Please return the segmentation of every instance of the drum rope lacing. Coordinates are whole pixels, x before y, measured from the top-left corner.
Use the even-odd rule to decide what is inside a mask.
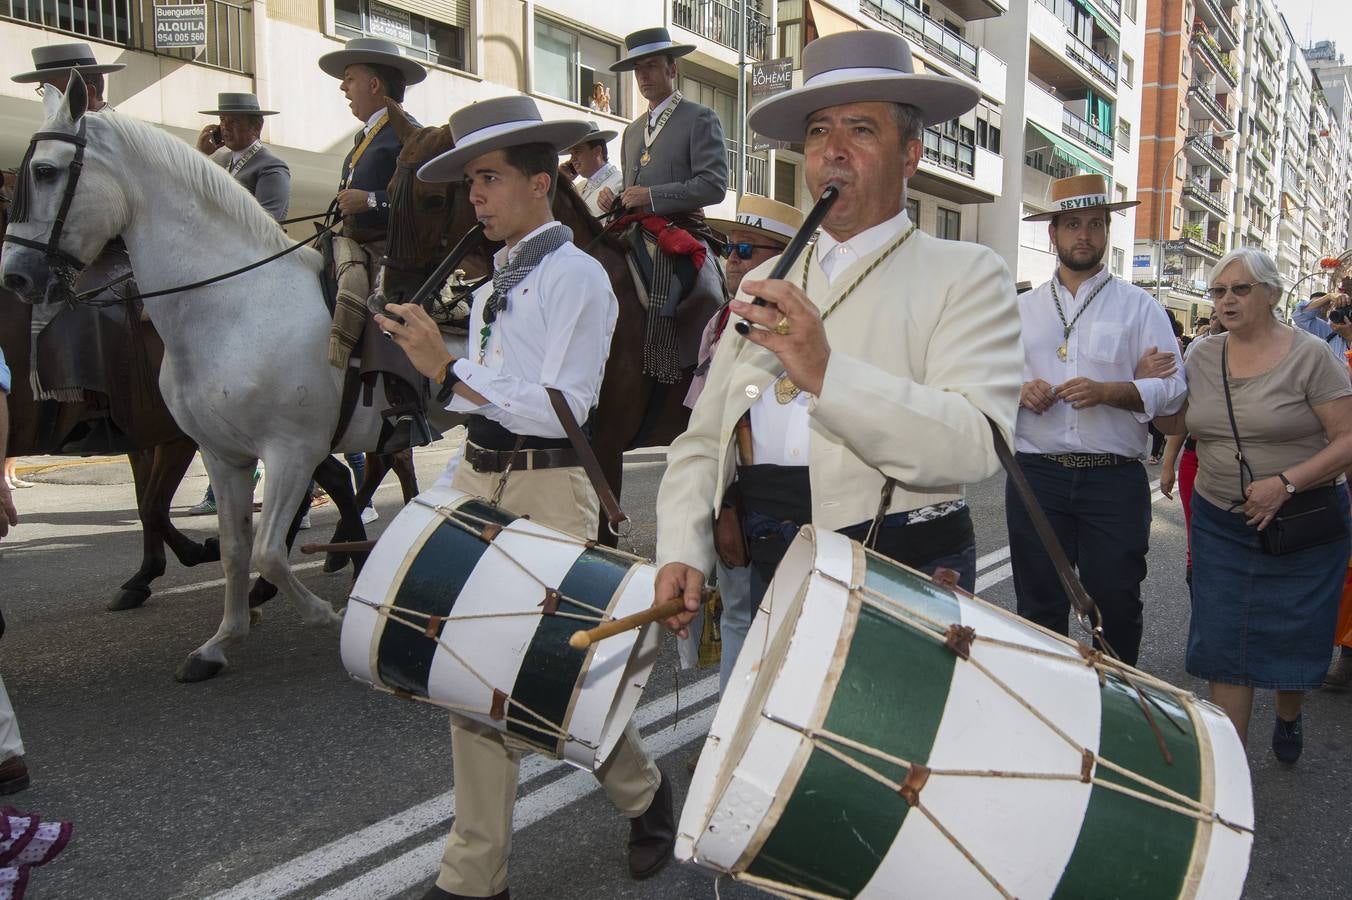
[[[388,603],[378,603],[354,595],[349,599],[367,607],[386,620],[415,630],[431,639],[487,689],[503,696],[509,708],[519,709],[536,722],[528,722],[505,714],[500,720],[550,734],[560,740],[577,743],[594,750],[596,745],[564,731],[559,725],[495,686],[439,636],[441,623],[496,618],[539,616],[543,613],[530,611],[442,616]],[[591,611],[593,615],[555,611],[544,614],[594,624],[602,624],[615,618],[605,610],[564,594],[542,580],[508,550],[485,535],[491,529],[503,530],[503,526],[497,522],[470,514],[458,508],[420,503],[438,515],[443,521],[486,543],[488,548],[493,549],[558,601]],[[387,692],[462,712],[498,719],[492,711],[454,705],[377,685]],[[594,550],[597,543],[562,535],[529,533],[529,537]],[[609,552],[633,562],[647,562],[639,556],[608,548]]]
[[[1014,897],[937,818],[920,799],[921,788],[930,777],[967,777],[1080,782],[1103,788],[1152,806],[1202,822],[1218,824],[1240,834],[1252,834],[1254,830],[1225,819],[1208,806],[1100,755],[1079,743],[970,653],[961,657],[1082,757],[1081,772],[1033,772],[931,768],[873,748],[831,730],[800,725],[762,711],[765,720],[803,735],[818,750],[903,797],[910,807],[916,808],[973,867],[1006,899]],[[893,599],[864,585],[853,584],[815,568],[813,574],[858,596],[861,602],[941,645],[949,645],[947,624],[902,606]],[[1120,662],[1098,654],[1077,657],[973,633],[972,641],[1026,652],[1078,666],[1094,667],[1101,681],[1108,671],[1132,685],[1139,697],[1146,696],[1135,681],[1140,681],[1178,700],[1190,696],[1187,692],[1148,676],[1128,674]],[[730,876],[782,896],[810,900],[837,900],[831,896],[742,872],[722,871]],[[907,782],[900,783],[843,750],[850,750],[907,771]],[[1099,766],[1146,790],[1139,790],[1094,776]],[[1183,733],[1187,733],[1167,710],[1160,709],[1165,718]]]

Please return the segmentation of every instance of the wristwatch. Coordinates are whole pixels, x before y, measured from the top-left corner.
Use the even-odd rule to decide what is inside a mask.
[[[1296,493],[1296,488],[1287,478],[1284,474],[1279,472],[1277,476],[1284,485],[1287,493],[1292,494]]]
[[[367,192],[367,206],[373,210],[377,208],[377,198],[374,192]]]
[[[454,369],[455,359],[451,359],[446,365],[442,374],[441,387],[435,398],[437,402],[444,405],[452,398],[454,386],[462,380],[456,373]]]

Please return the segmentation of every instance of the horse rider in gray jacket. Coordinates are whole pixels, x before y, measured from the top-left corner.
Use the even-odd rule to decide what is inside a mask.
[[[280,223],[286,216],[289,205],[291,182],[289,167],[283,160],[265,147],[260,138],[265,116],[276,115],[278,111],[261,109],[256,94],[223,92],[218,94],[217,108],[199,111],[204,115],[219,116],[219,124],[205,126],[199,134],[197,149],[208,155],[249,191],[270,215]]]

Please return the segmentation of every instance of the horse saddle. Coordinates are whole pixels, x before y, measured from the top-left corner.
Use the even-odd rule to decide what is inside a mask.
[[[691,256],[665,253],[658,245],[657,238],[638,222],[628,229],[623,242],[632,274],[651,321],[654,316],[667,320],[670,325],[660,329],[650,327],[647,331],[645,361],[645,371],[667,381],[649,368],[647,359],[653,352],[651,345],[662,340],[659,334],[669,332],[674,340],[674,365],[682,370],[696,365],[702,333],[709,320],[724,302],[724,276],[716,254],[709,249],[698,271]],[[695,237],[710,247],[711,243],[703,234],[695,233]]]

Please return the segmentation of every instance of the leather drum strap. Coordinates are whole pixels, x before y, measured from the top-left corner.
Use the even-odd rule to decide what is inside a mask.
[[[563,426],[601,503],[612,532],[618,536],[620,525],[628,519],[611,489],[587,438],[579,426],[561,391],[555,388],[546,388],[547,392],[556,415]]]
[[[1095,604],[1077,576],[1047,517],[1008,444],[994,421],[987,417],[990,426],[997,455],[1029,515],[1039,539],[1052,562],[1065,591],[1085,627],[1099,643],[1103,646],[1100,616]]]

